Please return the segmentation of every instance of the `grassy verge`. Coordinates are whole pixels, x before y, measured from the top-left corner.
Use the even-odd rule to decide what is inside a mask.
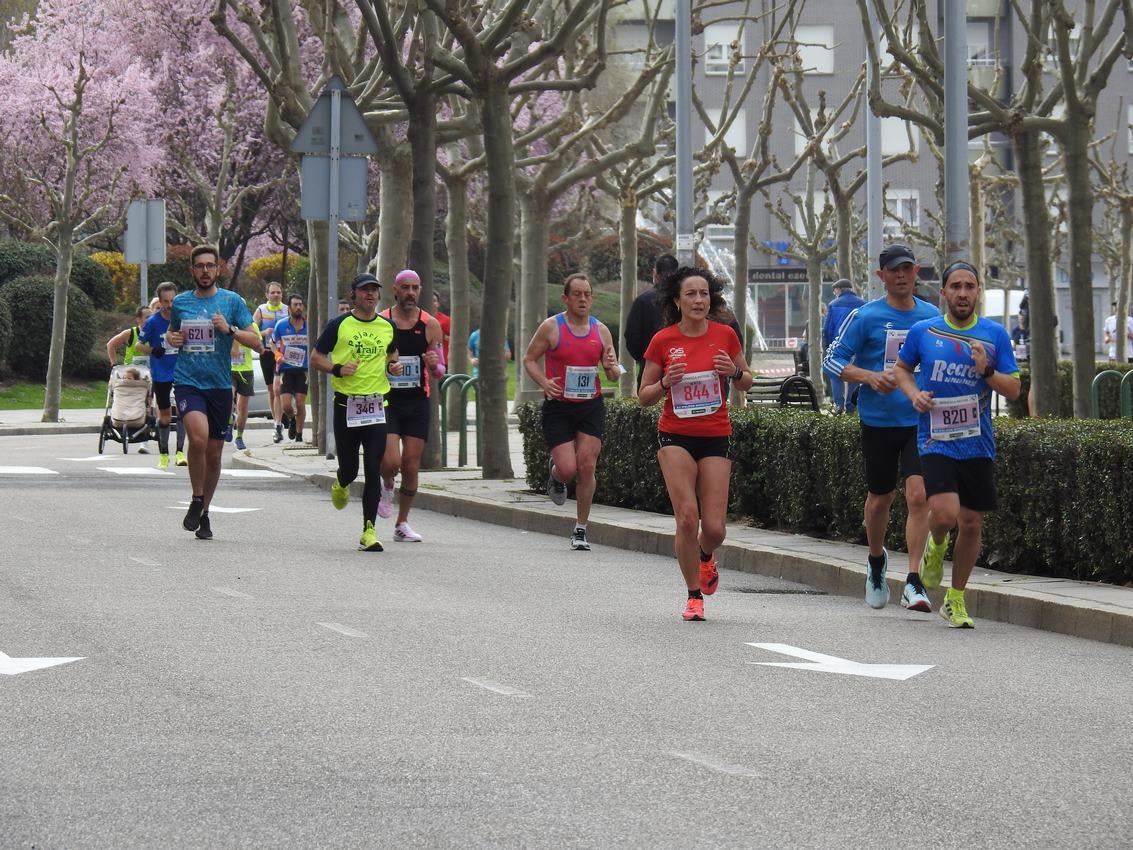
[[[94,408],[104,408],[106,401],[106,382],[65,382],[62,389],[60,407],[65,409]],[[41,409],[44,404],[45,388],[43,384],[20,382],[0,383],[0,409]]]

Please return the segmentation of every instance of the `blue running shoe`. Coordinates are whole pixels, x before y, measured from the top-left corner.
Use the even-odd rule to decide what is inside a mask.
[[[880,569],[876,569],[867,561],[867,574],[865,590],[865,600],[870,607],[876,609],[882,609],[888,604],[890,596],[890,590],[886,580],[887,568],[887,552],[883,550],[883,562]]]

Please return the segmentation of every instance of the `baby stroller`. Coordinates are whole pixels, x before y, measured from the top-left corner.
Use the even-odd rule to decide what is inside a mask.
[[[152,409],[152,382],[148,368],[137,365],[116,365],[112,370],[108,384],[106,408],[99,436],[98,452],[102,455],[107,439],[121,443],[124,454],[128,453],[129,443],[140,443],[156,438],[156,424]]]

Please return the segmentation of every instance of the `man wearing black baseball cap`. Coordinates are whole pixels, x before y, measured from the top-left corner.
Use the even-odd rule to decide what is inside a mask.
[[[884,543],[898,479],[905,478],[904,494],[907,507],[905,534],[910,566],[900,604],[911,611],[932,611],[918,568],[928,533],[928,510],[917,444],[918,413],[897,386],[896,369],[898,350],[914,323],[940,315],[934,306],[914,296],[919,267],[909,247],[893,244],[881,252],[877,274],[884,286],[885,295],[858,308],[845,320],[834,343],[827,350],[823,364],[824,372],[833,379],[860,385],[858,407],[867,491],[864,513],[868,552],[865,600],[872,608],[885,608],[891,593],[887,580],[888,556]]]
[[[331,488],[331,500],[336,509],[343,510],[349,499],[349,486],[357,477],[359,466],[359,449],[363,451],[365,481],[362,497],[364,527],[359,548],[368,551],[383,551],[375,531],[380,489],[380,466],[386,445],[385,397],[390,389],[388,374],[400,375],[402,368],[396,348],[394,324],[376,311],[381,285],[374,275],[362,272],[351,281],[354,309],[330,320],[316,342],[310,358],[311,368],[331,374],[334,393],[334,435],[337,448],[338,471]]]

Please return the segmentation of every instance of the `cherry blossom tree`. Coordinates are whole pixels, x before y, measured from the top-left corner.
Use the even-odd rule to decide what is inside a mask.
[[[0,57],[0,106],[6,119],[0,127],[0,172],[7,178],[0,194],[0,217],[27,238],[44,240],[55,249],[56,262],[52,342],[49,357],[43,421],[58,421],[70,273],[75,248],[107,237],[120,229],[125,205],[133,193],[149,189],[164,155],[151,130],[161,119],[153,79],[111,24],[127,5],[119,0],[42,0],[33,24],[19,31],[9,52]]]

